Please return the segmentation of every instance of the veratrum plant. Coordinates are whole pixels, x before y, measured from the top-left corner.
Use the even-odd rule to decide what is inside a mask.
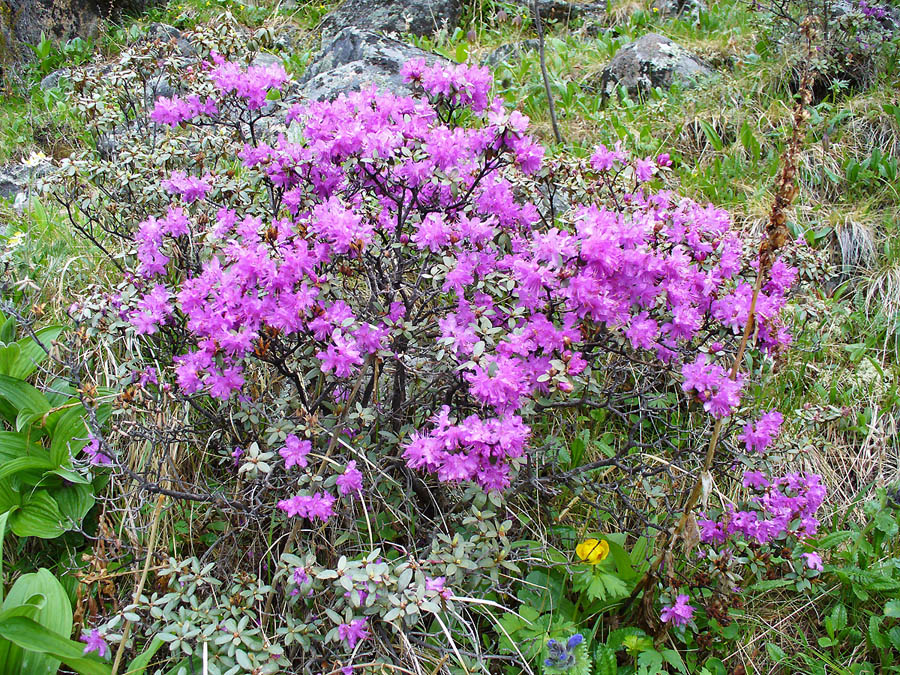
[[[60,326],[48,326],[16,340],[17,319],[0,314],[0,467],[0,514],[8,513],[10,530],[19,537],[55,538],[67,531],[80,528],[83,519],[94,503],[92,480],[82,469],[102,456],[92,452],[85,420],[86,409],[70,385],[62,380],[55,380],[44,394],[26,381],[47,357],[52,343],[64,329]],[[111,406],[102,403],[94,412],[97,422],[103,423],[109,415]],[[85,458],[75,457],[87,446]]]

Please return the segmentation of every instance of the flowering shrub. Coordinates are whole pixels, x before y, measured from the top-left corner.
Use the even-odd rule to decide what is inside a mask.
[[[72,161],[56,180],[60,200],[115,236],[121,283],[72,313],[97,333],[121,332],[130,369],[122,378],[128,392],[117,417],[121,437],[147,438],[151,460],[132,468],[109,433],[92,448],[124,479],[173,498],[213,504],[227,514],[227,531],[243,552],[215,577],[198,562],[173,563],[156,590],[126,610],[140,638],[160,631],[172,652],[190,659],[201,632],[220,672],[274,672],[300,660],[326,670],[361,660],[390,629],[429,647],[435,630],[483,648],[458,607],[489,586],[510,597],[508,575],[522,570],[507,536],[514,527],[511,500],[573,484],[603,493],[625,532],[666,529],[684,473],[696,469],[702,432],[692,419],[739,420],[752,408],[743,400],[755,373],[731,371],[741,338],[751,320],[754,355],[775,356],[792,341],[781,315],[795,271],[781,259],[771,265],[755,299],[756,255],[731,228],[727,213],[663,189],[670,157],[634,158],[620,146],[599,145],[587,161],[553,159],[527,134],[528,118],[490,98],[490,76],[483,68],[407,63],[403,76],[420,94],[409,98],[370,89],[326,102],[292,102],[290,81],[279,66],[245,68],[209,48],[207,60],[184,73],[189,90],[156,101],[122,158],[126,167],[155,166],[155,172],[133,170],[131,183],[102,183],[109,164]],[[815,512],[812,478],[774,479],[756,496],[739,532],[730,514],[707,513],[704,530],[749,536],[765,531],[806,535],[783,519]],[[547,422],[564,424],[570,411],[582,411],[616,432],[604,457],[565,469]],[[630,590],[608,570],[608,544],[579,552],[611,597],[623,598]],[[740,440],[756,452],[777,432],[775,412],[746,427]],[[103,184],[116,210],[70,198],[88,182]],[[570,642],[546,656],[560,668],[586,648]],[[662,619],[683,626],[694,610],[679,598]],[[745,454],[734,438],[741,425],[728,423],[722,442],[733,458]],[[214,604],[212,594],[232,574],[230,601]],[[110,641],[120,640],[121,616],[106,627]],[[113,83],[82,85],[107,97]],[[83,220],[72,224],[104,246]],[[202,629],[181,615],[202,612]],[[205,459],[184,459],[185,446]]]
[[[767,30],[779,39],[799,30],[802,22],[808,16],[815,17],[818,34],[817,55],[813,66],[820,76],[819,95],[829,86],[861,88],[870,85],[885,67],[891,67],[899,37],[900,15],[890,4],[869,2],[865,0],[815,2],[811,3],[804,0],[771,0],[762,2],[755,0],[751,6],[762,13]]]

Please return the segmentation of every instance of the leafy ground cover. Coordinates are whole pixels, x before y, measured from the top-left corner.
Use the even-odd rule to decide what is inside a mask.
[[[897,407],[898,251],[896,41],[890,34],[875,71],[835,70],[824,55],[795,158],[796,195],[788,211],[789,245],[752,265],[769,222],[794,131],[803,50],[763,8],[729,1],[674,19],[639,3],[612,4],[599,28],[548,24],[545,52],[563,142],[555,143],[537,51],[526,51],[494,69],[491,93],[530,118],[533,146],[521,118],[486,109],[488,81],[477,68],[443,76],[409,72],[430,97],[416,109],[387,98],[293,110],[285,132],[296,147],[256,138],[270,122],[260,99],[289,100],[290,85],[277,70],[242,72],[250,54],[295,31],[284,74],[299,77],[317,47],[315,27],[330,7],[311,3],[291,7],[197,2],[161,7],[88,43],[35,46],[36,60],[3,98],[1,158],[22,160],[42,152],[65,168],[21,205],[0,204],[5,221],[2,356],[4,589],[0,652],[10,673],[28,658],[45,672],[200,672],[205,644],[213,672],[892,672],[900,646]],[[112,104],[134,97],[134,79],[164,56],[173,72],[186,73],[176,55],[135,51],[134,42],[153,20],[194,31],[213,65],[188,77],[200,99],[155,108],[153,124],[120,131],[130,154],[103,158],[99,138],[124,120]],[[669,36],[716,66],[718,75],[702,87],[651,91],[645,100],[602,96],[599,74],[621,45],[650,31]],[[527,7],[481,1],[467,6],[459,29],[410,42],[475,65],[495,48],[535,36]],[[603,292],[617,296],[645,259],[617,276],[590,252],[598,232],[609,238],[596,250],[651,251],[654,265],[709,275],[711,287],[667,285],[661,306],[635,295],[615,310],[595,304]],[[95,60],[121,65],[105,77],[76,79],[75,91],[37,86],[52,70]],[[366,138],[403,136],[409,145],[356,149],[335,130],[359,127]],[[747,302],[761,267],[763,297],[750,338]],[[628,229],[650,213],[662,225],[635,244]],[[682,309],[698,310],[698,322],[667,342]],[[698,240],[684,251],[674,225],[686,222]],[[438,179],[434,189],[414,182],[413,165]],[[693,202],[646,200],[667,188]],[[737,241],[735,270],[725,273],[727,241]],[[603,209],[555,213],[554,201]],[[439,139],[451,135],[460,151],[443,156]],[[559,262],[539,251],[569,251]]]

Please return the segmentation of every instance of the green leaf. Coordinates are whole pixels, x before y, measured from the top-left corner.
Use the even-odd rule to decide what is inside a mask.
[[[851,531],[844,530],[829,533],[818,540],[816,544],[816,549],[831,549],[836,547],[853,536]]]
[[[74,529],[81,526],[82,521],[95,502],[91,487],[89,485],[79,484],[55,490],[52,495],[55,500],[64,519],[69,518],[71,522],[69,529]]]
[[[884,616],[892,618],[900,618],[900,600],[890,600],[886,603],[884,611]]]
[[[618,670],[617,661],[614,650],[609,646],[601,644],[597,648],[595,655],[596,675],[617,675]]]
[[[7,374],[14,369],[16,365],[19,361],[21,356],[21,347],[17,344],[13,343],[5,346],[0,347],[0,374]]]
[[[0,622],[0,635],[26,650],[26,659],[23,663],[23,667],[30,663],[34,664],[32,669],[23,671],[35,675],[53,675],[58,670],[58,663],[61,661],[81,675],[111,675],[111,667],[91,657],[86,657],[83,653],[83,644],[69,639],[28,618],[22,617],[14,617]],[[28,660],[29,655],[51,657],[57,664],[56,668],[52,669],[40,666],[36,659]]]
[[[678,652],[672,649],[667,649],[660,652],[665,661],[682,673],[688,673],[686,665]]]
[[[45,327],[35,332],[35,335],[41,343],[36,342],[31,336],[24,338],[16,343],[21,351],[19,358],[12,366],[6,374],[13,378],[27,379],[47,357],[47,353],[41,345],[42,344],[49,349],[53,341],[57,339],[64,329],[62,326],[55,325]]]
[[[5,537],[6,528],[9,512],[5,512],[0,515],[0,603],[2,603],[4,597],[3,576],[3,544]]]
[[[778,646],[773,643],[766,643],[766,650],[771,660],[776,663],[782,662],[786,657],[785,652]]]
[[[72,629],[72,609],[67,595],[56,577],[45,568],[41,568],[38,572],[22,575],[11,588],[0,609],[4,611],[29,605],[33,607],[35,595],[43,598],[43,603],[30,617],[33,622],[54,634],[68,636]],[[0,645],[0,667],[6,666],[0,672],[4,675],[19,675],[19,673],[56,673],[59,668],[60,659],[53,656],[33,651],[27,651],[17,640],[12,640],[0,630]]]
[[[0,460],[9,460],[24,456],[38,453],[41,449],[37,444],[31,443],[25,435],[17,432],[5,431],[0,431]]]
[[[0,513],[5,513],[17,509],[22,503],[22,496],[13,488],[11,479],[0,481]],[[0,594],[0,599],[2,599],[2,594]]]
[[[847,626],[848,617],[846,607],[842,604],[837,604],[833,609],[830,617],[836,633],[839,632]]]
[[[717,152],[724,149],[724,144],[721,138],[710,123],[704,120],[700,120],[699,124],[703,132],[707,139]]]
[[[7,318],[0,312],[0,319],[3,323],[0,327],[0,342],[5,343],[9,343],[14,341],[17,324],[15,317],[11,316]]]
[[[150,663],[152,659],[165,642],[158,637],[154,637],[152,641],[140,655],[131,661],[122,675],[143,675]]]
[[[10,519],[10,526],[13,532],[19,537],[33,536],[46,539],[55,538],[63,534],[67,530],[63,525],[64,520],[56,503],[46,490],[38,490],[18,509],[13,513]]]
[[[870,641],[874,647],[881,649],[888,648],[890,644],[886,635],[879,630],[881,618],[877,616],[873,615],[870,618],[868,626],[868,633]]]
[[[68,465],[70,457],[74,457],[87,443],[88,437],[88,431],[84,419],[84,409],[81,404],[68,410],[60,417],[53,430],[50,452],[50,457],[56,467]],[[108,419],[111,413],[111,406],[104,404],[99,406],[96,411],[97,421],[102,424]]]
[[[0,480],[16,474],[31,470],[48,470],[56,467],[48,459],[38,456],[26,456],[7,461],[0,465]]]
[[[610,555],[615,563],[618,573],[621,578],[626,580],[634,578],[636,574],[631,562],[631,558],[622,545],[611,538],[607,536],[606,540],[610,551]]]
[[[7,400],[18,412],[25,409],[35,412],[47,412],[50,408],[49,402],[39,391],[24,381],[0,373],[0,396]]]

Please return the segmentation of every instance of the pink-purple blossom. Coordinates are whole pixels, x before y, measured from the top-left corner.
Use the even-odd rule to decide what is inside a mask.
[[[352,460],[348,462],[345,472],[339,476],[336,481],[340,495],[353,495],[359,493],[362,489],[362,473],[356,467],[356,461]]]
[[[307,440],[302,440],[293,434],[289,434],[285,440],[285,446],[279,450],[279,454],[285,461],[285,468],[289,469],[295,466],[305,468],[308,464],[307,456],[311,450],[311,442]]]
[[[334,496],[323,491],[310,495],[297,495],[291,498],[279,501],[277,505],[278,509],[284,512],[290,517],[298,517],[325,522],[334,515],[333,506],[336,500]]]
[[[695,608],[689,604],[689,596],[684,594],[679,594],[676,599],[675,603],[671,605],[663,606],[660,615],[661,620],[679,627],[687,625],[693,617]]]
[[[338,631],[339,638],[345,642],[350,649],[354,649],[357,643],[367,638],[369,633],[366,627],[367,619],[354,619],[349,624],[345,623],[339,624]]]
[[[109,647],[98,629],[93,629],[87,634],[83,634],[80,639],[87,644],[83,650],[83,654],[85,655],[95,651],[100,658],[105,658],[109,651]]]

